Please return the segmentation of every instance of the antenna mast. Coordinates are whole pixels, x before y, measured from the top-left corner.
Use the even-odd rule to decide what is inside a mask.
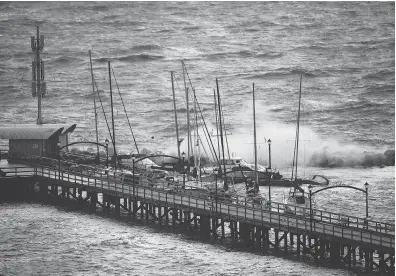
[[[31,36],[31,44],[32,52],[36,52],[36,58],[32,62],[32,96],[35,97],[37,96],[38,102],[38,111],[37,124],[40,125],[42,124],[42,113],[41,102],[42,96],[44,96],[46,92],[46,84],[44,81],[44,62],[40,58],[40,53],[44,47],[44,35],[40,35],[39,30],[39,26],[37,26],[37,37]]]

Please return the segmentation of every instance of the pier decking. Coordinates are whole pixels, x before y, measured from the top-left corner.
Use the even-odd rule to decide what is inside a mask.
[[[329,260],[332,265],[350,267],[364,264],[365,270],[394,274],[394,256],[395,248],[394,233],[395,229],[394,224],[384,223],[341,214],[332,213],[314,209],[311,217],[309,209],[296,206],[287,206],[281,203],[256,204],[243,197],[226,200],[211,198],[189,189],[168,190],[166,185],[147,185],[148,182],[138,181],[136,177],[126,182],[112,175],[107,175],[70,172],[65,169],[35,164],[27,167],[1,168],[6,174],[0,183],[23,182],[25,186],[20,192],[25,194],[34,193],[44,196],[50,195],[61,198],[74,198],[89,205],[94,212],[100,205],[106,213],[112,210],[116,215],[120,215],[120,209],[125,210],[134,220],[138,216],[147,220],[151,219],[161,225],[171,226],[174,232],[184,229],[198,231],[203,238],[228,238],[260,251],[264,254],[275,251],[300,256],[309,255],[318,261]],[[0,186],[0,189],[12,189],[8,183],[6,188]]]

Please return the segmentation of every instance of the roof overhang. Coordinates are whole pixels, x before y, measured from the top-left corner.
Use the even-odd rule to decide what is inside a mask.
[[[20,140],[27,139],[50,139],[51,137],[73,132],[76,127],[76,124],[70,125],[49,124],[37,125],[20,124],[16,125],[0,126],[0,139],[16,139]]]

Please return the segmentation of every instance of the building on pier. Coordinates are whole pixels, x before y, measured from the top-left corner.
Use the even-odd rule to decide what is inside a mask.
[[[68,134],[74,131],[76,124],[69,125],[47,124],[38,125],[26,124],[17,124],[19,125],[0,126],[0,139],[9,140],[9,157],[13,158],[17,158],[28,155],[40,157],[50,157],[53,153],[58,151],[58,140],[60,143],[60,147],[67,145],[69,142]],[[69,151],[66,146],[62,151]]]

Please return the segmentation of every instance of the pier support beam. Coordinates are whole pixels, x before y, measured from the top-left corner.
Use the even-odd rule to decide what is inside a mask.
[[[239,225],[239,230],[241,239],[244,241],[245,245],[245,246],[250,247],[252,246],[252,239],[251,235],[253,227],[249,224],[240,222]]]
[[[210,235],[210,217],[205,215],[200,215],[199,223],[200,225],[200,234],[201,238],[206,239],[208,239]]]
[[[90,210],[91,212],[95,212],[96,210],[96,205],[98,201],[98,197],[96,192],[89,192],[88,195],[90,198]],[[63,193],[63,188],[62,191]]]
[[[333,266],[338,267],[340,264],[340,254],[341,244],[338,242],[331,242],[330,247],[330,261]]]

